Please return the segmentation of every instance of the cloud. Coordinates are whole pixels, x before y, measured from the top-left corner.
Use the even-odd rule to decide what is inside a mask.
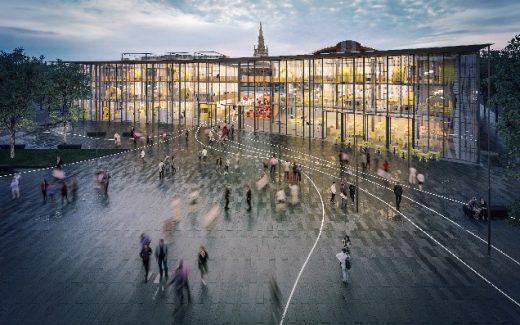
[[[478,1],[470,0],[298,0],[291,1],[263,0],[250,1],[240,0],[54,0],[3,0],[0,4],[0,48],[7,51],[18,45],[36,52],[32,55],[44,54],[48,57],[61,57],[65,59],[118,59],[121,52],[134,51],[155,52],[213,50],[232,56],[250,56],[256,40],[259,20],[263,22],[265,40],[272,55],[303,54],[348,39],[354,39],[368,46],[383,49],[493,42],[500,48],[520,30],[520,2],[513,0]]]

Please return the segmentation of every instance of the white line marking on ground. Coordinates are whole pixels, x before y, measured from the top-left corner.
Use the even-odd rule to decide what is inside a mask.
[[[322,218],[319,233],[317,237],[313,246],[300,270],[292,288],[289,297],[287,301],[280,321],[280,325],[282,325],[286,316],[288,308],[295,290],[297,285],[304,270],[310,258],[314,251],[321,236],[324,224],[325,212],[324,204],[321,193],[317,187],[312,179],[305,173],[304,174],[311,182],[315,188],[320,198],[322,206]]]

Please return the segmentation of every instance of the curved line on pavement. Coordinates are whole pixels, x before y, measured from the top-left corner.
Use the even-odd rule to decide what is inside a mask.
[[[311,182],[319,196],[322,206],[322,217],[320,229],[317,237],[305,261],[302,266],[294,283],[292,288],[283,313],[280,321],[280,325],[282,325],[284,320],[287,313],[288,308],[297,285],[304,270],[310,258],[314,251],[321,236],[324,224],[325,215],[325,211],[323,199],[321,194],[314,182],[306,173],[303,173]]]
[[[431,208],[407,196],[403,195],[404,198],[418,205],[423,207],[451,223],[460,229],[474,237],[484,244],[487,244],[487,241],[472,231],[466,228],[460,224],[450,218]],[[520,266],[520,262],[499,248],[492,244],[491,247],[514,263]],[[349,169],[343,169],[328,165],[323,164],[322,167],[329,168],[335,170],[343,170],[354,177],[354,172]],[[366,181],[384,189],[388,191],[392,191],[392,189],[385,186],[369,179],[365,178],[362,180]],[[289,154],[283,154],[287,157],[305,161],[312,163],[313,162],[306,158],[300,158],[293,156]],[[266,149],[259,149],[252,147],[253,148],[247,151],[254,151],[267,153],[269,151]],[[229,141],[243,147],[250,147],[236,141],[230,140]],[[308,166],[304,166],[322,173],[319,169]],[[319,159],[321,158],[307,154],[307,156]],[[301,153],[293,149],[289,150],[300,154]],[[436,194],[423,191],[422,192],[431,194],[435,195]],[[287,149],[289,148],[279,147],[282,149]],[[261,141],[255,141],[262,143],[266,143]]]
[[[382,199],[371,193],[369,191],[358,186],[358,189],[375,198],[395,211],[403,217],[416,228],[441,247],[452,256],[476,275],[491,286],[501,294],[520,308],[520,303],[506,293],[505,292],[466,262],[441,243],[426,231],[419,226],[408,217],[391,205]],[[324,221],[324,204],[319,190],[318,193],[322,202],[323,214],[322,223],[318,237],[302,268],[299,273],[290,295],[289,299],[284,310],[280,325],[282,325],[291,299],[297,283],[316,245],[319,238],[320,238]],[[318,172],[336,179],[340,179],[339,177],[326,173],[315,168],[309,167],[309,168]],[[308,177],[306,173],[303,174],[310,179],[317,191],[316,186],[310,177]]]
[[[309,261],[317,245],[319,240],[321,237],[324,225],[325,213],[324,202],[321,194],[318,188],[312,179],[306,174],[308,173],[303,173],[310,181],[314,187],[320,199],[322,207],[322,218],[320,227],[318,235],[313,245],[302,266],[294,283],[285,306],[280,322],[280,325],[282,325],[286,316],[289,306],[296,288],[305,268]],[[225,150],[220,150],[208,145],[207,147],[211,148],[213,150],[221,152],[225,152],[237,155],[237,153],[230,152]],[[199,126],[195,134],[196,141],[203,145],[203,143],[198,139],[197,135],[200,128]]]

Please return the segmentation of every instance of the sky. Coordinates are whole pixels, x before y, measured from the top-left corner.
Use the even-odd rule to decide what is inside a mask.
[[[159,54],[184,51],[189,52],[214,50],[229,56],[252,56],[257,39],[259,22],[262,21],[265,40],[270,55],[286,55],[307,54],[324,47],[333,45],[343,40],[355,40],[366,46],[381,50],[405,48],[492,43],[494,48],[503,48],[516,34],[520,34],[520,0],[352,0],[348,1],[310,0],[287,1],[281,0],[108,0],[0,0],[0,50],[10,51],[17,47],[23,47],[28,55],[44,55],[49,61],[58,58],[66,60],[118,60],[123,52],[148,52]]]

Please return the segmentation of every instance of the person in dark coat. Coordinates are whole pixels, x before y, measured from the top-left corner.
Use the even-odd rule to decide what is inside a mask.
[[[356,190],[355,185],[351,184],[349,186],[349,195],[351,199],[352,203],[353,204],[354,204],[355,198],[355,194]]]
[[[229,209],[229,205],[230,191],[229,187],[226,186],[224,195],[225,197],[225,208],[226,210]]]
[[[206,283],[204,279],[204,274],[206,274],[208,270],[207,267],[208,255],[207,251],[204,246],[201,246],[198,255],[198,267],[200,271],[201,275],[201,280],[204,285],[206,285]]]
[[[252,197],[251,188],[248,186],[247,185],[246,199],[248,206],[248,210],[251,210],[251,195]]]
[[[150,248],[148,244],[144,244],[142,249],[140,253],[140,256],[142,260],[144,268],[145,268],[145,277],[144,282],[146,283],[148,280],[149,267],[150,257],[152,253],[152,249]]]
[[[168,267],[167,263],[168,255],[168,248],[166,244],[164,243],[164,239],[160,239],[159,243],[156,247],[155,252],[155,257],[159,267],[160,275],[161,280],[163,276],[163,267],[164,269],[164,273],[166,278],[168,278]]]
[[[394,191],[396,202],[396,207],[398,210],[400,209],[400,205],[402,197],[403,190],[402,187],[399,182],[397,182],[394,187]]]

